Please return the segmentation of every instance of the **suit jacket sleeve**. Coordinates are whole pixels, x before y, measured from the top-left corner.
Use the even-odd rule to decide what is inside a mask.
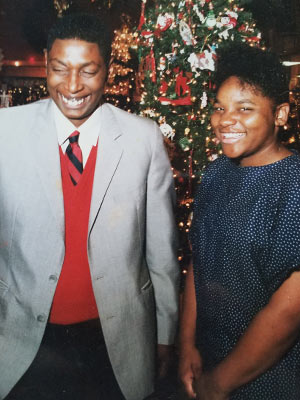
[[[172,172],[169,160],[164,145],[161,132],[157,125],[155,125],[155,133],[156,139],[153,143],[152,154],[148,177],[147,188],[146,239],[146,258],[150,273],[151,279],[153,283],[156,307],[158,344],[173,344],[177,328],[178,312],[179,268],[177,258],[177,230],[174,217],[175,192]]]

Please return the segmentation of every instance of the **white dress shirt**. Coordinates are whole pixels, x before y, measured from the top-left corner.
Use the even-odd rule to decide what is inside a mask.
[[[76,130],[80,132],[78,143],[80,147],[82,152],[83,162],[83,168],[86,163],[90,153],[92,147],[96,145],[98,140],[101,126],[101,122],[102,106],[98,107],[88,119],[81,125],[77,128],[66,118],[57,106],[53,100],[52,105],[58,140],[58,143],[61,147],[64,154],[69,143],[68,138],[72,133]]]

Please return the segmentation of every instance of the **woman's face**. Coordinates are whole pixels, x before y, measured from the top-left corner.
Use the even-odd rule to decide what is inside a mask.
[[[225,81],[218,90],[216,101],[214,105],[214,110],[211,120],[212,127],[218,139],[220,140],[224,154],[230,158],[238,159],[241,166],[256,166],[268,164],[278,160],[278,152],[279,146],[277,142],[277,136],[278,126],[286,123],[288,112],[288,105],[284,104],[278,107],[274,113],[272,100],[268,97],[264,97],[258,90],[245,83],[241,83],[237,77],[232,76]]]

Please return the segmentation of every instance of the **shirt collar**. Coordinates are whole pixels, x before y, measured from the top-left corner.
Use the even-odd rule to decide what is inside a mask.
[[[79,143],[80,147],[85,146],[88,142],[89,146],[93,146],[97,144],[98,137],[99,137],[101,122],[102,106],[98,107],[88,119],[81,125],[77,128],[67,119],[57,106],[54,101],[52,101],[54,118],[57,133],[58,141],[59,145],[63,145],[74,130],[78,130],[80,132],[79,139]]]

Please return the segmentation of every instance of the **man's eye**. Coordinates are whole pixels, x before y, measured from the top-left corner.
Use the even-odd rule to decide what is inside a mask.
[[[214,111],[223,111],[223,108],[219,106],[215,106],[213,107]]]
[[[67,71],[63,69],[54,67],[55,68],[52,68],[54,72],[61,73],[66,73]]]
[[[249,107],[243,107],[239,110],[244,111],[252,111],[253,109]]]
[[[94,71],[82,71],[81,74],[85,76],[92,76],[96,74],[96,72]]]

